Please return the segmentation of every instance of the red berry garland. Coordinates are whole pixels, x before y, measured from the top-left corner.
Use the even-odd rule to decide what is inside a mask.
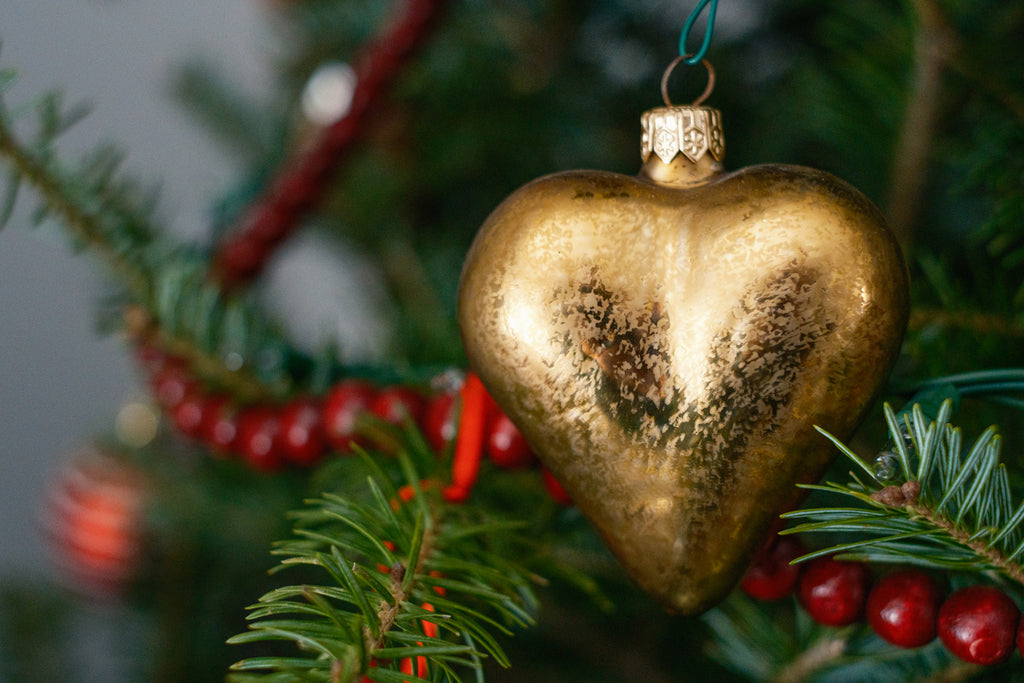
[[[876,583],[869,594],[866,610],[867,618],[875,633],[891,644],[906,648],[921,647],[935,639],[937,631],[937,617],[942,598],[942,594],[936,581],[930,576],[919,570],[909,569],[885,576]]]
[[[338,382],[322,399],[303,395],[283,405],[264,403],[237,405],[229,395],[205,389],[203,382],[191,375],[188,361],[181,357],[164,354],[150,344],[139,347],[140,364],[150,373],[153,392],[179,432],[208,446],[214,454],[240,457],[254,469],[272,473],[287,465],[306,467],[315,465],[330,452],[351,453],[354,445],[388,449],[384,442],[367,443],[370,437],[359,434],[363,417],[369,415],[398,426],[415,423],[435,451],[442,454],[450,443],[455,442],[451,482],[444,492],[447,502],[460,503],[467,500],[477,480],[481,459],[485,453],[495,466],[504,469],[534,467],[538,462],[517,426],[503,414],[475,376],[470,372],[457,392],[451,380],[434,382],[441,389],[432,396],[410,386],[395,385],[379,388],[364,380],[350,378]],[[571,505],[572,500],[548,472],[542,472],[543,486],[559,504]]]
[[[237,419],[238,430],[233,447],[252,468],[263,471],[276,471],[284,464],[280,439],[280,418],[273,408],[266,406],[252,406],[241,411]]]
[[[866,566],[860,563],[839,561],[829,557],[822,557],[811,561],[801,577],[798,589],[798,596],[800,603],[812,618],[819,623],[830,626],[845,626],[856,622],[861,618],[866,601],[870,577]]]
[[[381,390],[372,398],[367,407],[369,412],[387,422],[401,427],[406,421],[420,422],[426,403],[422,394],[411,388],[403,386],[390,386]]]
[[[293,463],[302,466],[314,465],[325,453],[325,442],[323,430],[322,411],[318,402],[311,398],[305,397],[293,401],[282,409],[280,420],[280,430],[281,448],[286,458]]]
[[[495,410],[496,414],[488,426],[485,444],[485,449],[489,458],[497,467],[509,469],[527,467],[533,464],[535,456],[518,428],[507,415]]]
[[[429,400],[424,412],[422,428],[426,439],[433,449],[437,451],[443,451],[456,438],[458,426],[457,421],[457,393],[449,391],[441,391]]]
[[[218,280],[227,287],[243,284],[258,275],[274,250],[295,230],[300,220],[319,200],[347,148],[354,143],[373,106],[379,101],[387,84],[396,77],[400,66],[427,34],[432,19],[446,3],[442,0],[409,0],[402,15],[369,48],[355,66],[357,82],[347,114],[323,130],[318,140],[288,162],[277,177],[242,218],[238,230],[218,248],[212,268]]]
[[[996,664],[1006,660],[1013,652],[1016,631],[1021,617],[1018,608],[1002,591],[994,587],[978,585],[960,589],[951,594],[942,605],[938,617],[938,635],[945,647],[956,656],[967,662],[984,665]]]
[[[323,405],[323,422],[326,439],[332,447],[341,452],[351,452],[352,445],[359,443],[356,432],[357,420],[367,409],[375,394],[375,388],[370,384],[361,380],[349,379],[339,383],[329,393]]]

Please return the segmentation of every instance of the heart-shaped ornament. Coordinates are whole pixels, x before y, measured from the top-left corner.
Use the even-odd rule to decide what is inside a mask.
[[[667,107],[645,113],[643,123],[644,166],[637,177],[597,171],[566,172],[538,179],[515,192],[493,212],[477,236],[465,263],[459,294],[459,320],[470,365],[604,539],[633,579],[674,613],[699,614],[723,598],[738,581],[780,510],[798,501],[797,483],[817,480],[835,451],[814,425],[846,439],[859,422],[896,358],[908,315],[908,279],[901,251],[876,208],[854,188],[830,175],[803,167],[766,165],[723,174],[719,112],[705,107]]]

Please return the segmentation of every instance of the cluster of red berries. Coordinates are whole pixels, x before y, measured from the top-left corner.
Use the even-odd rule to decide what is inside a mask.
[[[361,429],[367,415],[395,425],[416,424],[432,448],[441,453],[459,436],[460,388],[449,381],[444,389],[428,390],[399,385],[379,387],[363,379],[345,379],[336,384],[323,397],[301,396],[280,405],[261,403],[240,406],[229,394],[210,389],[192,374],[187,360],[150,346],[141,346],[139,356],[155,398],[180,433],[202,443],[218,455],[238,457],[258,471],[276,471],[288,466],[312,467],[329,453],[350,454],[355,446],[382,447],[380,443],[371,443]],[[481,410],[481,441],[474,457],[485,455],[495,466],[505,469],[530,468],[537,464],[536,458],[517,427],[485,393]],[[552,476],[543,469],[543,481],[550,494],[560,503],[569,504],[568,497]],[[463,501],[476,478],[465,477]],[[455,466],[464,470],[477,465],[456,460]],[[457,482],[461,475],[457,470],[452,476]]]
[[[777,600],[795,593],[802,608],[818,623],[829,626],[847,626],[865,618],[877,635],[889,643],[904,648],[921,647],[938,638],[949,651],[966,662],[983,665],[998,664],[1008,659],[1016,647],[1024,653],[1024,619],[1014,601],[998,588],[985,585],[967,586],[946,595],[932,576],[918,569],[903,569],[883,576],[874,583],[866,564],[838,561],[828,556],[795,565],[789,563],[806,552],[800,541],[791,536],[777,536],[761,553],[741,583],[741,590],[757,600]]]

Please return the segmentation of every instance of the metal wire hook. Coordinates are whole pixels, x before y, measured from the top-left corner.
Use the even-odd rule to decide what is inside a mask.
[[[668,93],[668,85],[669,79],[675,67],[681,63],[685,63],[689,64],[689,55],[681,55],[673,60],[666,69],[663,75],[661,83],[661,92],[664,103],[668,107],[674,107]],[[706,59],[699,60],[707,70],[708,80],[705,88],[701,95],[691,103],[691,107],[698,107],[709,97],[713,90],[715,85],[716,79],[715,71],[710,62]]]
[[[706,56],[712,38],[717,9],[718,0],[701,0],[689,16],[684,26],[679,43],[679,54],[684,57],[684,61],[689,65],[696,65]],[[686,43],[696,21],[705,8],[710,5],[704,39],[700,48],[694,53],[687,53]]]

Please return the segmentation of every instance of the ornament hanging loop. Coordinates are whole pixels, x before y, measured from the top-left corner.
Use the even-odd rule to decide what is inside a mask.
[[[674,107],[668,92],[668,85],[670,77],[675,68],[681,63],[685,62],[689,64],[688,60],[692,55],[685,54],[677,57],[669,64],[664,73],[661,82],[661,92],[663,101],[667,107]],[[700,62],[706,69],[708,76],[706,87],[702,93],[692,102],[690,106],[697,107],[704,103],[713,92],[716,80],[715,70],[711,64],[707,59],[701,59]]]

